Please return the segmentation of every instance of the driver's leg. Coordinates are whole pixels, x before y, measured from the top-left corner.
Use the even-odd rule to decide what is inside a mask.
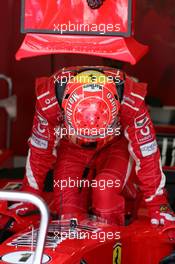
[[[106,219],[111,223],[116,223],[122,225],[124,224],[125,204],[124,198],[121,193],[126,182],[130,175],[132,166],[132,160],[130,157],[128,150],[128,144],[125,138],[116,138],[112,144],[104,148],[100,153],[96,161],[96,171],[97,171],[95,180],[97,181],[97,188],[95,185],[93,188],[93,197],[92,195],[94,213]]]
[[[69,141],[62,140],[58,153],[58,159],[56,165],[54,176],[54,188],[56,208],[59,214],[68,215],[82,214],[87,213],[88,209],[89,201],[88,197],[90,189],[87,182],[83,188],[79,188],[83,173],[86,166],[93,155],[95,150],[86,150],[74,144],[67,142]]]

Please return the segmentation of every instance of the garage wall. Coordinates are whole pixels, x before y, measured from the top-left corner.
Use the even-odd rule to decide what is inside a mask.
[[[138,77],[139,79],[148,83],[148,94],[157,98],[161,101],[163,105],[168,105],[175,106],[175,1],[173,0],[138,0],[137,3],[136,30],[136,38],[143,43],[149,45],[150,49],[149,54],[144,57],[135,67],[127,66],[126,70],[131,74]]]
[[[9,65],[10,51],[9,53],[10,48],[11,24],[9,17],[11,17],[11,9],[9,5],[8,1],[4,1],[0,9],[0,73],[7,75],[9,74]],[[6,114],[4,110],[0,109],[0,146],[2,146],[5,144],[6,136],[6,129],[5,131],[6,123]],[[7,89],[6,82],[0,80],[0,99],[1,99],[7,96]]]

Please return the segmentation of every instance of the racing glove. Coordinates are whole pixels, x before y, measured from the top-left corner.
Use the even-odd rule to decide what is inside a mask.
[[[8,202],[6,201],[2,201],[4,202],[0,202],[0,243],[2,242],[4,238],[4,235],[8,229],[10,232],[15,233],[21,231],[21,228],[24,228],[28,226],[34,222],[32,221],[39,220],[35,217],[37,217],[37,215],[34,216],[34,213],[38,212],[36,207],[33,205],[29,203],[21,203],[17,202],[12,204],[13,205],[8,206]],[[28,218],[26,222],[26,219],[22,217],[31,215],[33,216],[29,218]]]
[[[12,226],[14,222],[15,221],[20,224],[22,223],[21,218],[17,215],[15,211],[11,210],[9,210],[8,203],[7,201],[1,201],[0,204],[0,214],[1,212],[0,217],[1,222],[0,225],[0,229],[4,229],[5,227],[5,230],[10,229]]]
[[[14,212],[16,215],[23,216],[27,216],[38,213],[38,209],[32,204],[31,203],[27,203],[19,202],[20,203],[15,203],[8,207],[9,210]]]
[[[151,224],[158,226],[158,225],[165,226],[163,225],[167,226],[170,225],[175,224],[175,214],[168,203],[166,198],[165,195],[160,195],[162,196],[157,196],[153,201],[149,202],[147,202],[148,212],[149,216],[151,220]]]

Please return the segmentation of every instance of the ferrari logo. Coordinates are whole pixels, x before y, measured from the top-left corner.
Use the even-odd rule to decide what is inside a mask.
[[[121,264],[121,256],[122,250],[121,245],[122,244],[118,243],[114,246],[113,255],[113,264]]]

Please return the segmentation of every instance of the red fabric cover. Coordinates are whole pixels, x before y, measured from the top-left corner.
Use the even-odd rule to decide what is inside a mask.
[[[49,54],[66,53],[83,54],[94,55],[118,60],[128,62],[132,64],[136,64],[148,51],[148,47],[138,42],[133,38],[112,37],[100,36],[75,36],[71,35],[69,36],[57,35],[49,34],[51,35],[43,34],[27,34],[23,42],[16,55],[16,59],[19,60],[23,58],[36,56]]]
[[[24,19],[24,28],[27,32],[31,32],[31,30],[37,31],[40,30],[45,30],[54,31],[54,25],[61,25],[70,23],[76,25],[94,25],[92,31],[96,31],[94,26],[100,27],[102,24],[109,25],[106,31],[110,33],[111,32],[118,34],[122,32],[128,35],[131,26],[133,21],[132,12],[130,4],[131,1],[127,0],[110,0],[104,1],[103,5],[97,10],[92,10],[88,5],[87,0],[81,0],[77,1],[73,0],[61,0],[57,1],[43,0],[39,0],[35,1],[31,0],[25,0]],[[87,27],[84,29],[92,35],[94,32],[89,32]],[[80,33],[83,34],[83,29],[80,28]],[[135,3],[133,0],[132,6],[135,7]],[[109,26],[114,24],[114,27]],[[119,27],[115,27],[116,24]]]

